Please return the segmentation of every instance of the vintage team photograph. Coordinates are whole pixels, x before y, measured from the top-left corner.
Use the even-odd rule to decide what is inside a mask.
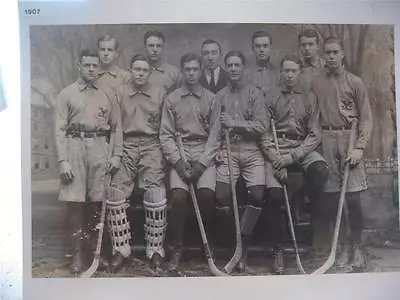
[[[400,271],[400,247],[393,25],[363,24],[234,24],[189,23],[181,24],[50,25],[30,26],[31,87],[30,92],[32,268],[32,278],[255,276],[271,276],[301,274],[333,274]]]

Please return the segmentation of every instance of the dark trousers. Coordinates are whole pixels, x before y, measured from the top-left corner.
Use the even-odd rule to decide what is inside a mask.
[[[266,199],[267,197],[266,205],[268,225],[272,244],[274,248],[280,248],[282,241],[283,231],[286,227],[284,221],[284,213],[286,213],[283,188],[267,188],[266,193]],[[311,200],[313,206],[316,205],[321,197],[321,191],[328,175],[328,169],[325,161],[315,161],[305,171],[304,175],[306,184],[305,185],[305,192]],[[317,222],[320,218],[318,211],[312,210],[312,227],[314,232],[318,226]]]
[[[173,248],[177,248],[181,249],[183,246],[183,242],[185,231],[185,225],[187,216],[189,209],[193,208],[189,193],[183,189],[172,189],[170,198],[171,208],[168,219],[168,244]],[[215,193],[211,190],[207,188],[200,188],[196,194],[203,222],[207,233],[209,233],[212,225],[212,220],[215,213]]]
[[[95,250],[98,236],[98,232],[95,226],[100,222],[101,208],[101,202],[67,202],[67,212],[66,219],[69,230],[70,241],[71,241],[72,252],[76,251],[78,247],[82,247],[91,252]],[[107,227],[105,227],[102,243],[102,254],[109,255],[111,251],[109,235],[108,236]]]
[[[353,192],[351,193],[346,193],[345,203],[348,209],[348,221],[346,218],[345,211],[343,211],[339,239],[340,242],[360,243],[363,226],[363,214],[361,204],[361,192]],[[317,232],[321,235],[325,235],[327,238],[326,242],[330,245],[332,242],[332,236],[336,220],[339,201],[339,193],[325,193],[314,206],[315,215],[318,216],[317,225],[318,230],[323,232]],[[349,232],[347,232],[347,227],[349,227]]]

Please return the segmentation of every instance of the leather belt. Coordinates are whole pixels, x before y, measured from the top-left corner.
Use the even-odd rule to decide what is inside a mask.
[[[110,132],[108,131],[67,131],[66,134],[67,137],[78,138],[88,138],[101,137],[105,137],[109,136]]]
[[[277,137],[283,139],[296,140],[300,141],[305,139],[304,138],[298,135],[294,134],[287,134],[277,133]]]
[[[343,126],[339,127],[329,126],[322,126],[322,129],[325,130],[332,131],[336,131],[349,130],[352,128],[349,126]]]

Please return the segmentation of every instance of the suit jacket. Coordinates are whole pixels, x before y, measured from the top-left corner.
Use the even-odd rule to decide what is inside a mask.
[[[205,75],[205,70],[203,69],[200,79],[200,84],[205,88],[209,90],[215,94],[226,86],[228,82],[228,75],[226,71],[221,67],[220,66],[220,71],[218,81],[216,85],[217,86],[212,87],[207,81],[207,79]]]

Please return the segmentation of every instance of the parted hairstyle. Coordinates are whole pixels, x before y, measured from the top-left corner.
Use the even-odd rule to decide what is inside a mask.
[[[344,48],[341,40],[338,38],[334,36],[329,36],[325,38],[323,42],[323,45],[336,43],[337,44],[341,47],[341,50],[344,50]]]
[[[221,54],[222,52],[221,47],[219,43],[216,41],[212,39],[207,39],[204,41],[203,42],[201,46],[201,50],[205,45],[214,44],[216,44],[217,45],[220,52]]]
[[[183,68],[185,63],[195,60],[196,61],[199,63],[200,69],[202,66],[202,60],[200,56],[194,53],[187,53],[182,56],[180,60],[180,66],[182,70]]]
[[[80,53],[79,58],[79,62],[81,62],[83,57],[97,57],[98,59],[98,55],[97,51],[96,51],[92,49],[83,49]]]
[[[147,57],[143,54],[139,53],[140,54],[135,54],[132,58],[130,64],[131,69],[132,67],[132,65],[137,61],[144,61],[148,63],[150,66],[150,63]]]
[[[232,50],[230,51],[225,55],[224,60],[225,66],[227,63],[227,61],[229,57],[235,56],[240,58],[244,66],[245,64],[246,66],[246,59],[243,53],[239,51],[235,50]]]
[[[149,37],[153,37],[153,36],[158,38],[162,40],[163,43],[165,43],[165,37],[162,32],[161,32],[157,30],[150,30],[146,32],[144,36],[144,44],[146,45],[147,40]]]
[[[317,45],[318,43],[319,45],[320,39],[318,32],[314,29],[308,28],[310,29],[305,29],[301,31],[298,35],[298,40],[300,43],[300,39],[303,37],[310,38],[316,38]]]
[[[280,64],[280,68],[282,69],[284,62],[289,61],[293,62],[299,65],[300,70],[302,66],[302,62],[301,60],[297,55],[293,54],[287,54],[281,59]]]
[[[117,42],[116,38],[115,38],[109,34],[105,34],[101,36],[100,36],[97,41],[97,45],[98,47],[100,46],[100,42],[107,41],[114,41],[115,43],[115,50],[117,50],[119,46],[118,42]]]
[[[257,38],[262,37],[268,37],[269,39],[270,45],[272,45],[272,38],[270,34],[268,32],[264,31],[256,31],[252,36],[251,42],[252,46],[254,44],[254,40]]]

